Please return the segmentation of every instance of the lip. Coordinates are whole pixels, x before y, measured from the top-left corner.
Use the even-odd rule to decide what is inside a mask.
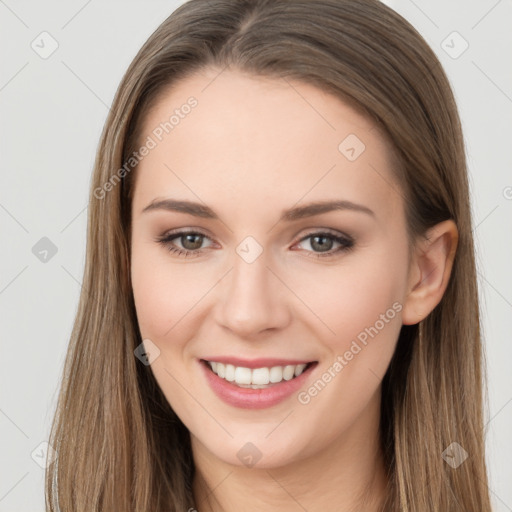
[[[205,360],[197,359],[208,384],[215,394],[222,400],[229,405],[239,408],[246,409],[262,409],[274,406],[290,397],[298,391],[305,383],[310,376],[314,369],[319,364],[316,361],[300,375],[288,381],[284,380],[268,388],[260,389],[242,388],[217,376],[211,369],[208,363]],[[259,365],[261,361],[282,361],[280,360],[259,359],[254,361]],[[234,358],[225,358],[230,360],[241,361]],[[300,362],[290,364],[301,364]],[[275,366],[280,366],[280,364],[275,364]]]
[[[223,363],[224,364],[230,364],[236,367],[244,367],[252,369],[266,367],[283,366],[290,365],[307,364],[313,362],[312,360],[308,360],[265,358],[260,358],[249,360],[245,360],[240,358],[229,356],[224,357],[222,356],[214,356],[210,357],[204,357],[203,360]]]

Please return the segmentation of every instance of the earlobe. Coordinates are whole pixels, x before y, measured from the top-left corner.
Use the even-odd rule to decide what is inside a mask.
[[[410,269],[408,288],[402,315],[402,321],[404,325],[415,325],[428,316],[441,300],[449,282],[458,243],[458,230],[453,220],[446,220],[429,229],[425,237],[418,244]]]

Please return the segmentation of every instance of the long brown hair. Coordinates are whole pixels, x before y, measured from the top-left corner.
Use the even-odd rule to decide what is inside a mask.
[[[381,439],[390,481],[385,510],[412,512],[491,511],[485,462],[483,414],[485,375],[465,151],[459,116],[449,82],[434,52],[406,20],[377,0],[190,0],[172,13],[147,40],[130,65],[119,86],[99,143],[90,189],[86,260],[80,301],[66,359],[61,391],[49,442],[59,455],[48,469],[46,479],[47,510],[72,512],[111,511],[184,511],[195,506],[191,485],[194,474],[189,433],[168,403],[149,369],[134,357],[134,349],[141,343],[130,281],[130,212],[135,170],[125,166],[139,146],[144,117],[169,85],[197,70],[208,66],[220,70],[229,67],[254,75],[301,80],[338,96],[379,125],[397,156],[396,177],[404,196],[410,244],[442,220],[453,219],[459,231],[459,242],[449,284],[439,305],[418,325],[402,326],[396,350],[382,384]],[[455,469],[443,459],[443,450],[456,441],[469,457]]]

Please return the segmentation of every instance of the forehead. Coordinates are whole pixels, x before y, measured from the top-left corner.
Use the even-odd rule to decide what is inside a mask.
[[[171,195],[178,198],[201,199],[227,213],[231,203],[239,208],[241,198],[246,209],[278,204],[287,207],[302,199],[306,201],[342,198],[360,202],[388,214],[397,200],[397,186],[393,184],[391,153],[387,142],[373,123],[336,97],[304,82],[251,76],[236,71],[205,69],[177,83],[168,89],[145,117],[140,139],[143,143],[149,136],[156,145],[138,164],[134,208],[138,210],[157,196]]]

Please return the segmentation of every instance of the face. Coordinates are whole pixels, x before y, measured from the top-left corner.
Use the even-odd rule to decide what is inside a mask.
[[[392,164],[388,143],[373,124],[337,98],[305,83],[254,77],[231,71],[205,70],[173,86],[144,120],[141,142],[151,147],[138,165],[132,208],[131,278],[140,331],[150,354],[156,356],[150,368],[170,404],[190,432],[194,448],[214,459],[241,466],[248,456],[257,457],[259,467],[276,467],[311,457],[349,438],[361,442],[377,423],[381,380],[391,360],[402,323],[400,310],[407,290],[409,261],[403,200],[391,172]],[[215,375],[206,361],[225,363],[213,365],[221,376]],[[268,383],[254,389],[246,383]]]

